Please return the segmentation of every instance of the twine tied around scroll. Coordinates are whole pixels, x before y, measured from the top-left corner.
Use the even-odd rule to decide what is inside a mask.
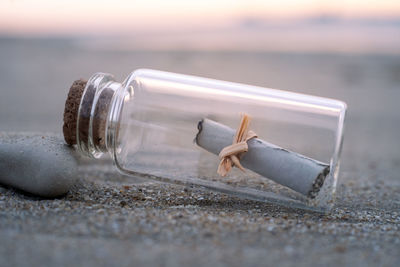
[[[242,154],[248,151],[248,146],[247,141],[253,138],[257,138],[257,134],[249,129],[251,118],[248,114],[242,114],[241,122],[238,128],[234,137],[232,145],[223,148],[219,154],[219,157],[221,160],[218,167],[217,173],[223,177],[227,175],[234,165],[240,169],[240,170],[245,171],[244,167],[240,164],[240,158]]]

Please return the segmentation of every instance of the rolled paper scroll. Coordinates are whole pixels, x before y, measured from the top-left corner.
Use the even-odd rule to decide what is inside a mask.
[[[247,141],[248,147],[248,151],[241,156],[240,161],[242,166],[278,183],[304,195],[311,198],[315,198],[318,194],[330,170],[329,164],[324,163],[274,145],[258,138],[253,138]],[[218,155],[222,149],[232,144],[233,137],[235,136],[235,130],[227,126],[208,119],[203,119],[198,124],[198,132],[195,141],[202,148],[216,155]]]

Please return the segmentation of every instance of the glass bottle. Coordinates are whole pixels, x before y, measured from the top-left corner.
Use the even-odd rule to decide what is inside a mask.
[[[279,90],[146,69],[140,69],[131,73],[122,83],[116,81],[111,74],[96,73],[87,82],[81,97],[76,122],[76,142],[80,152],[90,157],[98,158],[106,154],[111,155],[118,170],[127,175],[141,175],[150,179],[217,191],[248,199],[277,203],[290,206],[321,211],[327,211],[332,207],[338,176],[346,104],[341,101]],[[250,129],[257,134],[258,140],[263,140],[283,151],[292,151],[307,159],[312,159],[327,163],[326,178],[317,193],[311,197],[298,190],[292,190],[290,184],[301,176],[298,172],[302,167],[292,171],[288,160],[278,163],[286,166],[289,170],[271,164],[271,169],[277,168],[278,175],[283,175],[287,182],[277,183],[250,170],[243,172],[234,167],[226,177],[222,177],[216,172],[220,161],[217,155],[219,150],[211,153],[214,147],[203,149],[196,141],[200,125],[205,119],[234,130],[238,128],[241,117],[245,113],[252,118]],[[212,132],[209,146],[215,146]]]

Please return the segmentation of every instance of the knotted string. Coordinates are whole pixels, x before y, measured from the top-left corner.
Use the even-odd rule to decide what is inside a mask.
[[[253,138],[257,137],[256,133],[248,129],[250,124],[251,118],[246,114],[242,114],[241,122],[238,128],[234,137],[232,145],[223,148],[219,154],[219,157],[221,160],[218,167],[217,173],[223,177],[227,175],[234,165],[240,169],[240,170],[245,171],[244,167],[240,164],[240,158],[242,154],[248,151],[248,146],[247,141]]]

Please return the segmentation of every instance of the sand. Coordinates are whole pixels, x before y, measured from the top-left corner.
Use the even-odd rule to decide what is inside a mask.
[[[26,195],[11,188],[0,187],[0,266],[52,266],[56,265],[89,266],[172,266],[181,265],[202,266],[258,266],[262,265],[279,266],[341,265],[362,266],[396,266],[400,259],[400,181],[381,169],[382,164],[374,162],[364,162],[369,165],[367,173],[363,166],[355,164],[353,170],[343,173],[338,188],[338,200],[330,215],[324,215],[252,201],[242,200],[222,194],[193,190],[173,185],[156,183],[135,177],[128,177],[118,174],[108,160],[93,161],[87,160],[80,165],[78,182],[66,196],[55,199],[45,199]],[[399,163],[393,163],[392,170],[400,169]],[[36,134],[19,133],[19,135],[31,136]]]
[[[324,216],[251,201],[245,201],[223,195],[192,191],[185,192],[181,187],[148,183],[118,175],[107,162],[88,163],[80,169],[79,182],[67,196],[54,200],[29,197],[10,189],[0,188],[0,265],[42,266],[69,265],[103,266],[108,265],[169,266],[182,265],[239,266],[254,265],[307,266],[312,265],[397,266],[400,258],[399,224],[400,208],[400,156],[398,142],[400,131],[399,101],[400,97],[400,57],[396,55],[353,53],[281,53],[214,51],[115,51],[104,49],[91,49],[72,40],[24,39],[0,39],[0,85],[0,131],[60,131],[66,94],[71,81],[81,77],[86,78],[96,71],[112,72],[121,81],[132,70],[145,67],[293,91],[344,100],[349,106],[347,117],[337,203],[331,214]]]

